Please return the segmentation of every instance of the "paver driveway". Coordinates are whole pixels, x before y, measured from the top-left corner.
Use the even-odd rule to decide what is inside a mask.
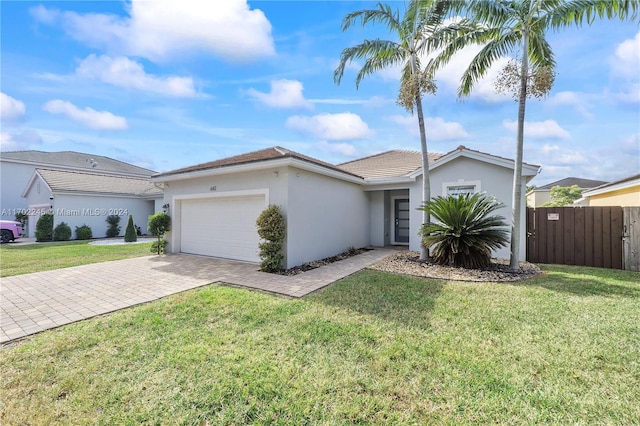
[[[94,264],[2,278],[0,296],[0,344],[51,328],[149,301],[212,283],[231,284],[270,292],[292,297],[301,297],[370,265],[393,253],[393,249],[377,249],[291,277],[269,274],[258,271],[258,265],[186,254],[176,254],[164,256],[149,256]]]

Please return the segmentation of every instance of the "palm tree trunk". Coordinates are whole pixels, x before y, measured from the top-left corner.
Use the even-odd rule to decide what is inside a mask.
[[[423,203],[429,202],[430,198],[430,184],[429,163],[427,147],[426,134],[421,98],[418,94],[416,97],[416,107],[420,132],[420,136],[422,157],[423,179],[422,185],[423,199]],[[421,247],[420,260],[426,260],[429,256],[429,251],[428,247]],[[430,215],[426,210],[422,210],[422,224],[430,222]]]
[[[524,129],[527,88],[529,67],[528,62],[528,43],[529,35],[528,28],[524,25],[523,32],[523,51],[520,75],[520,88],[517,133],[517,147],[514,168],[513,187],[512,210],[512,223],[510,245],[510,268],[516,271],[519,267],[519,256],[521,223],[520,223],[522,204],[522,170],[524,135]]]

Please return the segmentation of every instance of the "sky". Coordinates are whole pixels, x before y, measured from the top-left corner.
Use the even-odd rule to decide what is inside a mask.
[[[355,26],[341,32],[341,19],[352,11],[375,7],[375,3],[360,1],[140,1],[103,1],[0,1],[0,109],[2,150],[76,151],[106,156],[162,172],[274,146],[279,146],[335,164],[393,149],[420,150],[417,117],[396,104],[400,71],[392,68],[366,77],[357,89],[354,81],[361,63],[348,64],[340,86],[332,78],[342,50],[372,38],[395,39],[383,26]],[[540,186],[569,176],[611,181],[640,173],[640,29],[637,23],[605,20],[579,28],[572,27],[547,35],[557,62],[555,84],[546,98],[527,101],[524,161],[543,167],[532,183]],[[510,58],[500,58],[468,98],[456,97],[460,75],[480,47],[470,45],[436,75],[437,93],[423,98],[429,151],[445,153],[460,146],[508,158],[515,157],[517,104],[511,95],[497,94],[492,83]],[[404,8],[405,2],[388,2],[394,7]]]

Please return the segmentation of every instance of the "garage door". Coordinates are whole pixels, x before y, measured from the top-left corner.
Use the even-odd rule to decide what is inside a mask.
[[[264,195],[191,200],[183,200],[181,210],[181,252],[195,254],[239,260],[254,262],[259,262],[258,249],[259,238],[256,228],[256,219],[265,207]]]

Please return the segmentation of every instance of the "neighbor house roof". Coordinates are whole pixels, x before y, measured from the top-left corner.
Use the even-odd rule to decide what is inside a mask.
[[[71,151],[47,152],[41,151],[30,150],[24,151],[3,152],[1,155],[1,160],[30,164],[47,168],[76,169],[94,172],[105,172],[115,174],[120,174],[144,176],[151,176],[155,171],[130,164],[125,162],[102,156]]]
[[[583,192],[583,196],[589,196],[601,194],[622,189],[630,188],[636,186],[640,185],[640,174],[636,174],[619,180],[601,185],[597,187],[592,188],[587,191]]]
[[[358,175],[339,168],[334,165],[313,158],[278,146],[261,150],[225,158],[209,162],[161,173],[154,175],[154,178],[188,173],[222,168],[263,162],[280,159],[294,159],[339,172],[359,177]]]
[[[550,190],[556,186],[565,187],[569,187],[575,185],[582,189],[594,188],[609,182],[604,181],[580,178],[574,177],[568,177],[563,179],[562,179],[534,189],[535,190]]]
[[[337,165],[341,169],[366,178],[389,178],[406,176],[422,168],[422,156],[421,152],[405,150],[391,150],[382,153],[344,163]],[[429,153],[429,161],[433,162],[442,156],[442,154],[434,153]]]
[[[150,196],[161,195],[163,191],[157,187],[146,178],[138,178],[107,175],[96,173],[43,169],[36,169],[34,176],[27,186],[25,192],[25,196],[32,184],[34,179],[38,175],[44,180],[52,191],[91,193],[111,194],[145,196]]]

